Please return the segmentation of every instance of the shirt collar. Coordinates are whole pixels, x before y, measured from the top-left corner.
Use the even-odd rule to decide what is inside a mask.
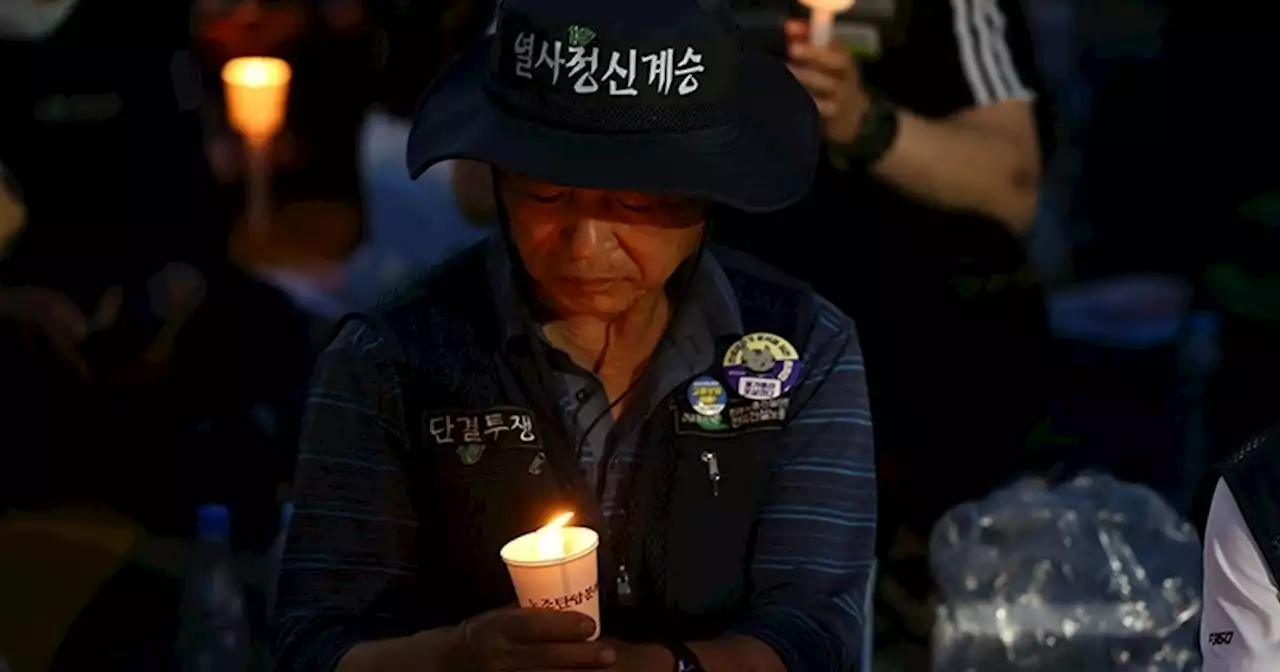
[[[700,345],[714,347],[714,343],[723,337],[738,337],[743,331],[741,313],[732,288],[722,268],[711,252],[705,251],[686,263],[696,263],[676,321],[671,327],[668,339],[678,344],[692,340]],[[488,253],[488,273],[498,312],[501,341],[505,348],[538,332],[528,306],[521,300],[515,280],[515,269],[512,264],[508,244],[503,235],[491,238]]]

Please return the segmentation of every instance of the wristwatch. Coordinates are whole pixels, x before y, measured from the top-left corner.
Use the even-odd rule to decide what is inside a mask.
[[[854,163],[866,167],[872,166],[882,158],[893,145],[897,138],[899,129],[898,107],[883,97],[872,94],[868,107],[864,112],[858,134],[851,143],[841,148],[843,154]]]
[[[664,642],[664,646],[672,653],[675,660],[673,672],[706,672],[696,655],[683,641],[673,639]]]

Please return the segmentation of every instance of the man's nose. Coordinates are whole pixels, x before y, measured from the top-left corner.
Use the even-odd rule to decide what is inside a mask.
[[[590,217],[584,217],[570,225],[568,234],[572,258],[576,261],[586,260],[613,251],[617,246],[617,241],[614,235],[613,224],[607,221]]]

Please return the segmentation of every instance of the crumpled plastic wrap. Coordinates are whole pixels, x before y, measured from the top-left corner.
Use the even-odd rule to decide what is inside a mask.
[[[1195,530],[1150,489],[1101,475],[1083,475],[1065,484],[1049,486],[1039,479],[1025,479],[984,499],[954,508],[938,523],[931,536],[930,562],[943,597],[934,637],[934,672],[1190,672],[1200,670],[1197,633],[1201,606],[1201,546]]]

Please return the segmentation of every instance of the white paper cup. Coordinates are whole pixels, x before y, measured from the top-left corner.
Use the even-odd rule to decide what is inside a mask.
[[[596,627],[590,639],[594,640],[600,635],[600,617],[597,554],[599,536],[594,530],[581,527],[566,527],[561,530],[564,540],[564,556],[545,560],[545,552],[539,550],[539,531],[515,538],[501,549],[501,556],[507,566],[521,606],[562,611],[571,610],[587,615],[595,621]]]

